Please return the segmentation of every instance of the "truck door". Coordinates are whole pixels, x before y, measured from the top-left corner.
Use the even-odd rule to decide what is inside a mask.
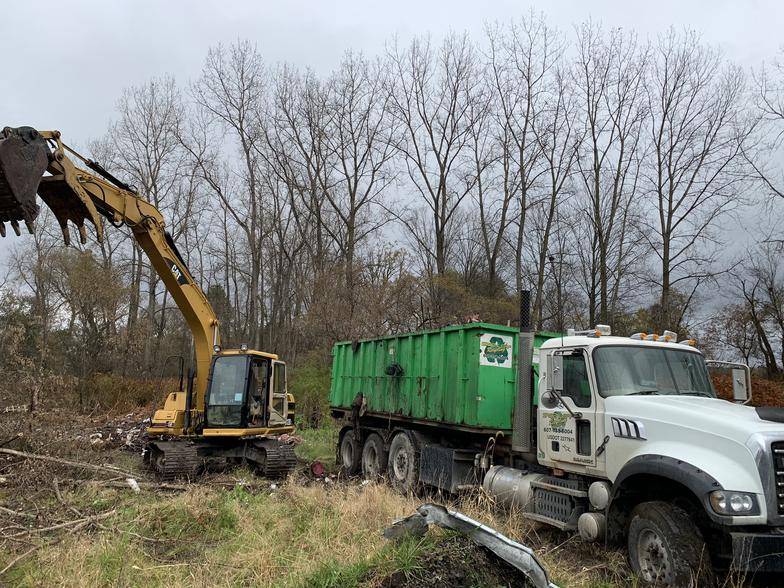
[[[547,391],[540,400],[538,410],[538,443],[540,460],[590,466],[596,465],[596,403],[592,390],[589,366],[585,352],[581,349],[556,350],[547,356],[548,366]]]

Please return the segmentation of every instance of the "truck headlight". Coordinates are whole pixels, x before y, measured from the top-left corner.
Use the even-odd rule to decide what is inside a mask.
[[[754,515],[759,514],[759,508],[754,494],[739,492],[720,490],[715,490],[710,495],[710,502],[713,509],[716,513],[724,515]]]

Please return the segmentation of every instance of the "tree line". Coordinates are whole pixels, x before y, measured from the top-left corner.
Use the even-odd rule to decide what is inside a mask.
[[[511,22],[488,24],[481,39],[462,34],[391,41],[379,56],[347,52],[333,72],[321,76],[306,68],[265,62],[258,46],[248,39],[210,48],[199,76],[190,83],[167,76],[125,89],[117,101],[116,117],[104,136],[89,143],[88,153],[161,210],[179,249],[219,315],[223,340],[276,352],[296,364],[312,360],[326,364],[332,342],[475,320],[515,323],[519,289],[532,290],[534,327],[553,331],[604,323],[621,332],[674,330],[684,335],[703,335],[707,347],[763,365],[772,373],[784,369],[784,284],[779,266],[781,239],[772,220],[784,189],[778,166],[784,118],[784,71],[777,63],[741,68],[690,31],[670,30],[648,41],[631,32],[586,22],[565,33],[535,14]],[[153,268],[126,231],[107,227],[104,241],[65,249],[55,223],[45,216],[34,235],[13,247],[0,308],[5,324],[2,357],[38,357],[47,370],[84,376],[103,371],[135,376],[158,370],[168,354],[191,354],[189,333]]]

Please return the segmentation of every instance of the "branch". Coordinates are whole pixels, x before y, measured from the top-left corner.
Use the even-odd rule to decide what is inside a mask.
[[[81,462],[77,462],[49,456],[28,453],[6,448],[0,448],[0,454],[5,454],[23,458],[52,462],[68,466],[115,474],[120,474],[129,477],[135,477],[138,475],[127,472],[113,466],[103,466]]]

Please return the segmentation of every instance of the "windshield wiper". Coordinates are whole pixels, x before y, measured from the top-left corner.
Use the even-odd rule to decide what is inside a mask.
[[[680,395],[705,396],[704,397],[714,398],[711,394],[701,391],[689,391],[687,392],[680,392]]]
[[[641,390],[627,394],[630,395],[658,395],[659,391],[655,389],[651,389],[649,390]]]

